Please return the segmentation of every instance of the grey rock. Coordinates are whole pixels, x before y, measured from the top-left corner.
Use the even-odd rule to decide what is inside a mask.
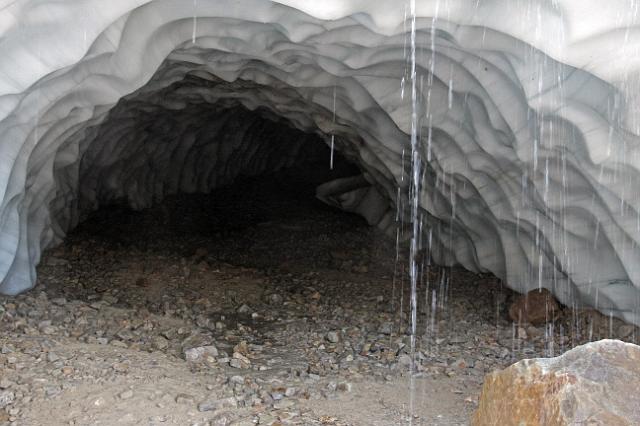
[[[212,345],[198,347],[187,349],[184,352],[186,361],[191,362],[200,362],[204,361],[211,362],[215,361],[215,359],[219,354],[219,353],[216,347]]]
[[[123,392],[122,392],[118,395],[120,399],[125,400],[132,398],[134,394],[132,390],[131,391],[130,389]]]
[[[198,404],[198,410],[201,412],[213,411],[227,408],[237,408],[238,404],[235,397],[227,397],[227,398],[207,400],[203,401]]]
[[[334,331],[331,331],[327,333],[326,337],[327,341],[331,342],[332,343],[338,343],[340,340],[340,336],[338,332]]]
[[[251,314],[252,310],[247,304],[243,304],[237,309],[237,313],[243,315]]]
[[[0,393],[0,409],[4,408],[11,404],[15,401],[15,396],[14,392],[6,390],[5,390],[1,392]]]

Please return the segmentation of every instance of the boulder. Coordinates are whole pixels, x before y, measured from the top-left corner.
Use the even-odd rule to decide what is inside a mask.
[[[615,340],[602,340],[577,347],[558,357],[523,360],[501,371],[492,372],[485,379],[477,410],[472,420],[472,425],[482,426],[489,425],[507,426],[512,425],[543,426],[576,425],[640,425],[640,346]]]

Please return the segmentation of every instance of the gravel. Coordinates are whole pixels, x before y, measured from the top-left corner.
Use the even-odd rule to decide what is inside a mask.
[[[317,412],[313,401],[329,401],[357,393],[361,399],[377,399],[366,390],[373,384],[392,387],[408,374],[411,362],[405,252],[396,264],[396,244],[358,219],[308,201],[292,204],[288,198],[264,199],[264,187],[252,193],[246,189],[219,193],[217,197],[175,197],[152,209],[135,213],[116,209],[96,214],[70,235],[63,245],[46,253],[38,270],[40,283],[33,291],[14,297],[0,296],[0,424],[37,424],[44,421],[44,406],[53,418],[48,424],[96,424],[117,420],[125,424],[354,424],[335,416]],[[512,324],[507,317],[508,303],[516,297],[491,275],[478,275],[459,269],[429,267],[419,285],[420,308],[415,357],[416,377],[430,380],[436,388],[456,377],[460,382],[460,409],[451,415],[463,423],[472,411],[484,374],[525,357],[556,355],[590,339],[617,336],[633,342],[638,336],[636,328],[586,309],[573,313],[565,307],[555,323],[538,326]],[[387,408],[378,424],[398,424],[404,412]],[[414,424],[440,424],[442,417],[415,417]]]

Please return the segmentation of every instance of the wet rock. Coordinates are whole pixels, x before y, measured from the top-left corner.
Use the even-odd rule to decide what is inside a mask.
[[[640,425],[640,376],[640,347],[635,345],[615,340],[603,340],[574,348],[560,357],[523,360],[501,371],[495,371],[486,377],[479,403],[479,407],[473,418],[473,425],[505,425],[509,424],[544,425],[565,425],[583,423],[587,418],[590,424],[615,425]]]
[[[553,321],[559,310],[559,304],[548,290],[543,288],[542,290],[533,290],[526,294],[518,296],[509,308],[509,316],[512,321],[521,324],[528,323],[534,325],[541,325],[547,322]]]

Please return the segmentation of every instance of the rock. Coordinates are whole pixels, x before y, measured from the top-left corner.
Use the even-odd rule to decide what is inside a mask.
[[[66,298],[62,297],[58,297],[60,298],[55,298],[51,300],[52,303],[59,306],[63,306],[66,305],[67,301]]]
[[[252,311],[252,310],[247,304],[243,304],[238,308],[237,313],[243,315],[247,315],[251,313]]]
[[[235,397],[230,397],[214,400],[205,400],[198,404],[198,409],[200,412],[213,411],[228,408],[237,408],[237,401]]]
[[[397,358],[397,361],[399,365],[408,367],[409,366],[413,363],[412,362],[410,355],[406,354],[402,353],[404,354],[400,354]]]
[[[9,405],[13,403],[15,399],[15,393],[11,391],[6,390],[1,392],[0,393],[0,409],[4,408]]]
[[[165,338],[161,336],[155,336],[152,340],[152,344],[155,349],[162,350],[166,349],[169,345],[169,341]]]
[[[509,308],[509,316],[511,320],[519,324],[528,323],[534,325],[541,325],[553,320],[556,314],[559,310],[559,304],[548,290],[543,288],[542,290],[533,290],[525,295],[519,295]]]
[[[199,347],[213,345],[213,339],[211,336],[203,334],[192,334],[183,340],[181,345],[183,350]],[[177,333],[182,334],[179,329]]]
[[[463,358],[457,358],[451,365],[451,367],[462,369],[468,368],[469,365],[467,361]]]
[[[472,420],[472,425],[563,425],[584,424],[588,419],[588,424],[615,425],[636,425],[640,423],[640,346],[615,340],[602,340],[574,348],[560,357],[523,360],[501,371],[496,371],[486,376],[477,410]]]
[[[212,345],[207,345],[209,346],[204,346],[187,349],[184,352],[185,357],[186,361],[191,362],[201,362],[205,361],[210,362],[214,362],[219,353],[216,347]]]
[[[332,343],[337,343],[340,341],[340,337],[338,332],[334,331],[329,331],[326,336],[326,340]]]
[[[520,339],[524,340],[528,338],[527,331],[522,327],[518,327],[517,330],[517,338]]]
[[[230,367],[234,368],[247,369],[251,367],[251,362],[247,357],[242,354],[238,352],[234,352],[233,357],[229,362]]]
[[[55,386],[49,386],[45,388],[45,395],[48,397],[52,398],[58,395],[62,392],[62,390],[59,385],[58,387],[57,385]]]
[[[338,391],[343,392],[351,392],[352,390],[352,384],[348,382],[342,382],[338,384],[337,389]]]
[[[183,393],[179,393],[175,398],[175,402],[179,404],[191,404],[194,402],[195,398],[191,395]]]
[[[619,338],[626,338],[630,336],[634,333],[635,329],[634,325],[627,324],[623,324],[617,329],[617,333]]]
[[[129,371],[130,367],[129,363],[125,362],[120,362],[113,364],[112,367],[115,371],[121,373],[125,373]]]
[[[544,333],[542,329],[541,331],[540,329],[533,326],[530,326],[526,328],[526,333],[529,337],[534,338],[542,337]]]
[[[133,391],[129,389],[119,394],[119,398],[123,400],[125,400],[129,399],[133,397]]]
[[[267,296],[267,302],[270,304],[276,305],[280,305],[282,304],[284,300],[282,296],[280,294],[274,293]]]
[[[388,335],[392,334],[393,328],[393,323],[391,322],[383,322],[378,329],[378,331],[379,333]]]

